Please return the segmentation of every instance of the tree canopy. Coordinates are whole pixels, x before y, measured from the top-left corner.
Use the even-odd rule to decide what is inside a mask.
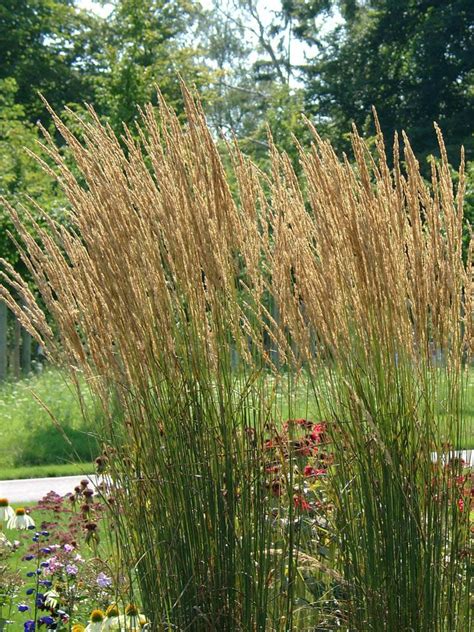
[[[452,158],[456,159],[461,143],[465,146],[468,157],[474,158],[473,120],[474,116],[474,3],[470,0],[344,0],[338,3],[316,1],[312,2],[286,2],[287,10],[296,20],[295,34],[304,41],[310,41],[314,34],[314,18],[337,5],[343,18],[342,23],[325,38],[316,55],[310,58],[304,69],[307,103],[315,115],[328,122],[334,141],[340,141],[353,122],[366,131],[371,129],[371,108],[375,105],[383,128],[389,137],[404,128],[419,156],[436,153],[437,144],[433,126],[434,120],[440,125],[447,140]]]

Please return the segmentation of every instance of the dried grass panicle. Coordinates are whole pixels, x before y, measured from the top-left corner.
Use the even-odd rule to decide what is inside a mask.
[[[221,314],[224,309],[227,336],[249,362],[249,338],[262,355],[266,353],[262,340],[264,329],[284,358],[297,348],[300,355],[312,357],[312,337],[335,353],[343,352],[355,331],[367,346],[370,338],[413,357],[436,348],[451,350],[456,358],[461,345],[472,348],[472,261],[464,268],[461,256],[462,205],[464,170],[462,161],[456,197],[442,137],[437,128],[441,159],[432,169],[431,184],[424,182],[408,140],[404,135],[404,169],[395,140],[393,171],[388,166],[383,138],[377,121],[376,160],[355,128],[352,134],[355,164],[339,159],[328,142],[323,140],[312,126],[313,144],[309,150],[299,147],[305,184],[297,178],[289,160],[271,144],[272,173],[265,178],[235,145],[227,145],[237,182],[238,196],[232,195],[222,160],[201,108],[184,87],[187,123],[184,127],[160,97],[159,117],[151,106],[144,108],[138,140],[126,129],[122,144],[89,107],[89,120],[76,117],[80,140],[53,111],[53,120],[70,149],[81,178],[75,176],[47,133],[44,148],[57,167],[57,177],[70,203],[71,231],[50,222],[42,229],[27,214],[41,245],[31,236],[16,211],[9,209],[23,241],[23,256],[52,316],[57,323],[62,345],[74,363],[94,366],[93,372],[127,372],[127,379],[147,379],[143,369],[161,356],[172,357],[176,351],[176,322],[192,324],[214,362],[224,334]],[[21,312],[23,323],[48,345],[53,334],[31,295],[10,267],[5,265],[3,275],[28,307]],[[273,313],[265,306],[264,295],[275,301]],[[13,300],[4,287],[2,292],[14,309]]]

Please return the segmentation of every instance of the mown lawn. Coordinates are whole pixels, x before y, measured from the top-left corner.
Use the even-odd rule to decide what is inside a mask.
[[[97,454],[97,441],[94,433],[100,412],[91,395],[83,388],[83,403],[87,418],[86,422],[82,419],[81,405],[72,387],[58,370],[47,370],[41,373],[17,382],[7,382],[0,387],[0,462],[4,477],[14,477],[8,470],[19,468],[21,472],[18,477],[28,476],[28,470],[34,466],[59,465],[67,469],[57,470],[57,475],[77,472],[68,468],[73,463],[91,462]],[[31,475],[45,475],[44,471],[31,469]],[[46,475],[50,475],[54,470],[49,469]],[[38,398],[43,402],[44,406],[39,403]]]

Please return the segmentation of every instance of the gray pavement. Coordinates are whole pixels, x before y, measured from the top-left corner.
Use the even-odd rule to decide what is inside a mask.
[[[8,499],[10,503],[27,502],[32,502],[37,501],[44,497],[48,492],[53,491],[62,496],[73,492],[75,486],[79,485],[80,481],[84,479],[89,479],[93,485],[97,484],[97,475],[81,475],[79,476],[70,476],[49,478],[21,479],[4,481],[0,481],[0,497]]]

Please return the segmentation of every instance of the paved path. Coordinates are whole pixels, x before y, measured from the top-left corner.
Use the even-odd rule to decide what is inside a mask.
[[[4,481],[0,481],[0,498],[6,498],[12,503],[37,501],[44,497],[48,492],[53,491],[60,495],[64,495],[73,492],[75,486],[79,484],[81,480],[88,478],[94,486],[98,483],[98,477],[95,475],[83,475],[79,476],[71,476],[51,478],[24,479]],[[474,468],[474,450],[466,450],[459,452],[458,450],[452,453],[456,456],[461,456],[467,465]],[[436,460],[435,455],[432,460]]]
[[[68,493],[72,493],[75,486],[79,485],[80,481],[84,479],[88,479],[95,485],[97,481],[97,475],[81,475],[79,476],[71,476],[47,478],[23,479],[0,481],[0,497],[7,498],[10,503],[27,502],[32,502],[37,501],[44,497],[48,492],[53,491],[62,496]]]

